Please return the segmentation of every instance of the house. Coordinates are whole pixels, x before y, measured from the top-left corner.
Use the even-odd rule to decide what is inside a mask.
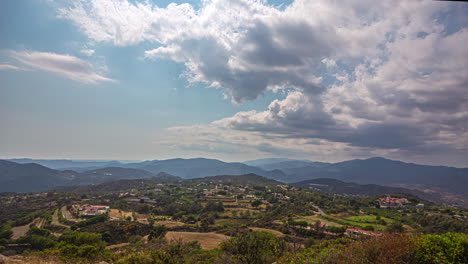
[[[395,198],[387,195],[386,197],[379,198],[378,201],[381,208],[392,207],[403,207],[404,205],[409,203],[409,201],[405,198]]]
[[[110,208],[109,206],[97,205],[93,205],[89,206],[85,206],[80,209],[82,215],[89,216],[100,215],[108,212]]]

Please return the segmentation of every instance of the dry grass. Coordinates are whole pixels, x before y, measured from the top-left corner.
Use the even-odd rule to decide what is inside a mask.
[[[13,233],[11,239],[13,239],[14,240],[26,235],[26,234],[29,230],[31,225],[40,223],[42,221],[40,218],[36,218],[30,223],[26,225],[13,227],[12,230]]]
[[[272,233],[278,237],[283,237],[286,235],[281,232],[273,229],[262,228],[256,227],[247,227],[251,230],[256,231],[264,231]]]
[[[17,256],[5,257],[4,259],[4,264],[52,264],[65,263],[53,256],[25,256],[15,255]],[[0,263],[2,263],[1,261],[1,257],[0,259]]]
[[[167,233],[165,238],[168,240],[181,240],[185,242],[198,241],[203,249],[213,249],[217,248],[220,243],[230,238],[224,235],[211,232],[207,233],[191,232],[175,232],[171,231]]]
[[[332,222],[322,218],[318,215],[314,215],[312,216],[301,216],[293,220],[302,220],[307,221],[307,222],[312,224],[316,222],[316,221],[320,221],[322,224],[326,224],[328,226],[334,226],[339,227],[344,226],[338,223]]]
[[[109,214],[110,217],[113,218],[124,219],[128,217],[128,216],[132,217],[132,212],[129,212],[116,209],[110,209]]]

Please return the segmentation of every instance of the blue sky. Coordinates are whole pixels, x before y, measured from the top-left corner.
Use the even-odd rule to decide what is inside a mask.
[[[466,4],[386,1],[375,3],[367,1],[275,1],[137,1],[26,0],[22,1],[2,1],[0,11],[0,120],[1,124],[0,157],[99,159],[159,159],[177,157],[207,157],[233,161],[270,157],[284,157],[328,161],[379,156],[428,164],[446,164],[456,166],[468,166],[467,135],[468,112],[466,78],[467,62],[461,59],[468,53],[461,43],[467,38]]]

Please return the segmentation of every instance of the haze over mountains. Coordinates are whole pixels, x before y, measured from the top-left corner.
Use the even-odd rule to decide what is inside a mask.
[[[468,168],[457,168],[442,166],[431,166],[408,163],[381,158],[359,159],[336,163],[326,163],[303,160],[277,159],[265,159],[231,163],[213,159],[198,158],[190,159],[183,159],[158,160],[129,163],[115,161],[88,161],[15,159],[7,161],[0,161],[0,192],[19,192],[42,191],[61,186],[96,184],[125,179],[145,179],[156,177],[158,173],[166,173],[185,179],[222,175],[239,175],[254,174],[286,183],[292,183],[321,178],[328,178],[360,184],[373,184],[416,189],[430,193],[446,193],[459,198],[465,196],[468,192]]]

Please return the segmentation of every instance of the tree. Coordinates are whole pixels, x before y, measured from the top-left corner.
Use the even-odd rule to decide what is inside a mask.
[[[241,263],[256,264],[271,263],[281,255],[282,255],[286,248],[286,242],[277,238],[275,235],[269,232],[262,231],[258,232],[249,232],[245,234],[240,234],[220,244],[221,250],[233,255],[233,257],[241,261]]]
[[[62,255],[66,257],[75,258],[93,258],[103,253],[105,249],[106,243],[102,239],[101,234],[82,232],[67,232],[59,237],[59,242],[56,247],[59,248]]]
[[[204,210],[206,212],[224,212],[224,207],[222,203],[223,202],[219,202],[209,201],[205,207]]]
[[[257,208],[264,203],[260,200],[255,200],[250,204],[254,207]]]
[[[388,225],[386,229],[387,232],[396,233],[400,232],[400,233],[404,231],[404,228],[401,222],[397,221],[395,221]]]
[[[150,232],[149,236],[149,240],[152,240],[160,238],[165,236],[167,232],[167,229],[165,225],[155,225]]]
[[[13,233],[10,225],[9,224],[5,224],[0,227],[0,239],[10,239]]]

